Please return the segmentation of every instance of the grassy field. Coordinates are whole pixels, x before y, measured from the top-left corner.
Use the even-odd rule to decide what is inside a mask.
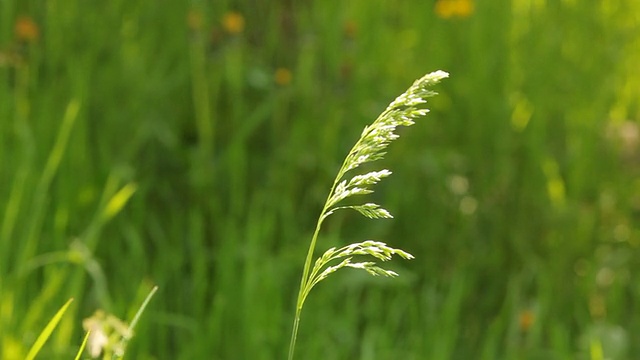
[[[296,351],[297,359],[634,359],[640,356],[640,42],[640,4],[636,1],[573,0],[291,1],[156,1],[0,0],[0,359],[23,359],[40,331],[70,297],[75,299],[40,355],[42,359],[72,359],[80,346],[89,317],[118,333],[120,321],[129,322],[154,284],[160,287],[140,320],[127,351],[127,359],[285,359],[302,266],[316,220],[342,160],[362,131],[393,99],[424,74],[441,68],[451,74],[428,104],[432,112],[394,143],[382,164],[395,174],[380,184],[372,198],[394,214],[395,219],[371,222],[349,212],[332,217],[321,235],[317,250],[368,239],[382,240],[411,252],[417,259],[390,263],[401,276],[391,281],[345,270],[317,287],[305,305]]]

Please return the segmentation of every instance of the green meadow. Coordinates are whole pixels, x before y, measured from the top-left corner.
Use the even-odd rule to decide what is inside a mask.
[[[352,212],[339,212],[327,220],[319,237],[316,253],[368,239],[382,241],[415,255],[414,260],[395,259],[384,265],[400,275],[394,279],[375,277],[348,268],[317,285],[305,303],[297,340],[295,359],[569,359],[600,360],[637,359],[640,355],[640,3],[634,0],[406,0],[296,1],[4,0],[0,2],[0,359],[24,359],[40,333],[68,299],[73,299],[37,359],[74,359],[88,330],[106,336],[104,344],[91,337],[82,358],[110,358],[151,288],[159,287],[139,319],[125,352],[125,359],[286,359],[300,281],[310,239],[337,170],[364,128],[417,79],[438,69],[451,75],[432,89],[440,93],[427,102],[430,113],[400,135],[376,167],[393,171],[366,199],[384,206],[395,218],[372,221]]]

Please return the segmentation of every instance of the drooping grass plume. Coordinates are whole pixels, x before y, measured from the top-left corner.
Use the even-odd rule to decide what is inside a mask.
[[[319,218],[308,250],[298,295],[288,358],[293,359],[301,313],[305,301],[312,288],[331,274],[342,268],[349,267],[366,271],[372,275],[381,275],[391,277],[398,276],[395,272],[381,268],[374,262],[351,262],[354,255],[368,255],[382,261],[390,260],[393,254],[406,259],[413,259],[412,255],[402,250],[392,248],[381,242],[370,240],[345,246],[338,249],[332,247],[316,260],[312,269],[311,266],[318,237],[323,221],[337,210],[352,209],[371,219],[392,218],[392,215],[378,204],[371,203],[337,206],[344,200],[356,195],[365,195],[373,192],[372,187],[384,178],[392,174],[386,169],[353,176],[349,179],[344,179],[348,172],[356,169],[360,166],[383,158],[390,143],[400,137],[394,132],[397,126],[410,126],[414,124],[414,120],[425,116],[429,110],[420,106],[425,103],[427,98],[436,95],[430,88],[449,75],[443,71],[436,71],[419,79],[404,93],[395,99],[375,121],[364,129],[360,138],[349,152],[337,174]],[[329,263],[342,258],[340,263],[329,267]]]

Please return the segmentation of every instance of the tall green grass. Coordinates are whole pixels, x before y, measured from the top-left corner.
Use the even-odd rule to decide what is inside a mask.
[[[640,319],[633,310],[640,296],[633,274],[638,271],[639,147],[633,137],[640,120],[639,37],[638,5],[633,1],[477,1],[469,17],[443,19],[434,12],[435,1],[323,2],[192,2],[112,1],[98,4],[72,0],[40,2],[8,0],[0,4],[0,359],[22,359],[61,303],[76,298],[41,352],[42,358],[73,358],[83,339],[82,321],[99,309],[120,319],[131,319],[152,285],[160,286],[127,349],[129,359],[272,359],[285,358],[302,256],[331,181],[354,137],[406,84],[426,72],[442,67],[454,75],[433,100],[431,118],[395,144],[387,159],[396,173],[375,192],[397,219],[375,225],[338,213],[324,232],[327,247],[374,234],[414,254],[419,261],[393,264],[404,276],[392,282],[373,282],[358,274],[337,274],[333,286],[317,288],[301,326],[296,354],[300,359],[602,358],[633,359],[639,352]],[[39,28],[38,40],[18,39],[13,28],[19,16],[29,16]],[[244,27],[236,34],[224,27],[224,18],[234,11],[244,18]],[[274,80],[277,68],[290,70],[291,82]]]

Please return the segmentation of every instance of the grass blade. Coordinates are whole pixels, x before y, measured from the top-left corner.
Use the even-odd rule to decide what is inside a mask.
[[[89,338],[91,332],[89,329],[86,334],[80,347],[75,358],[75,360],[80,360],[81,358],[81,356],[85,348]]]
[[[69,306],[73,300],[73,297],[66,302],[49,322],[38,337],[26,356],[26,360],[33,360],[38,353],[44,345],[59,322]]]
[[[133,336],[133,332],[136,325],[151,299],[154,295],[158,289],[158,286],[154,286],[149,293],[134,316],[130,324],[129,329],[129,336],[123,336],[119,347],[123,350],[122,354],[117,359],[123,359],[125,350],[128,342],[131,338]]]

